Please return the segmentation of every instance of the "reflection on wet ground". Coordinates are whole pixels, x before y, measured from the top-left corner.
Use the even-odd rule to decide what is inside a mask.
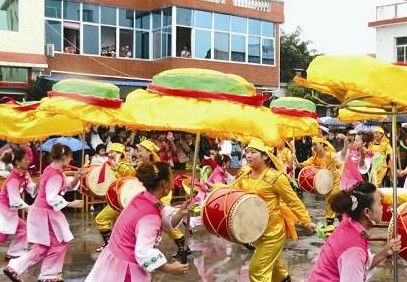
[[[224,240],[211,235],[202,228],[197,228],[190,239],[190,247],[194,254],[189,258],[190,270],[186,276],[177,276],[160,273],[154,273],[153,281],[171,282],[192,281],[218,282],[233,281],[243,282],[248,280],[248,265],[252,253],[244,247]],[[67,216],[76,239],[71,243],[64,270],[64,277],[66,282],[76,282],[83,281],[91,269],[98,255],[94,250],[101,244],[101,238],[94,226],[94,214],[68,213]],[[320,247],[323,243],[323,239],[318,239],[315,235],[306,237],[306,232],[299,228],[299,240],[295,242],[289,241],[284,252],[284,256],[292,277],[292,281],[302,281],[310,270],[317,255]],[[311,214],[316,221],[321,219],[323,203],[323,198],[316,199],[311,195],[305,195],[304,200]],[[369,281],[379,282],[392,280],[392,267],[390,261],[385,261],[375,272]],[[163,233],[163,240],[160,247],[168,258],[176,251],[175,244]],[[39,272],[39,265],[30,270],[24,275],[25,281],[35,281]],[[399,281],[407,281],[407,264],[400,259]],[[387,229],[377,229],[372,231],[375,236],[385,236]],[[377,242],[371,244],[372,253],[378,250],[383,243]],[[0,252],[4,258],[6,247],[0,247]],[[0,258],[0,268],[5,266],[4,260]],[[1,273],[0,281],[8,281]]]

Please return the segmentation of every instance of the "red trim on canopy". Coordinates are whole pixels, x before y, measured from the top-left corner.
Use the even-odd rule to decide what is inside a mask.
[[[175,96],[179,97],[200,99],[207,100],[221,100],[239,103],[254,106],[260,106],[270,97],[257,95],[255,96],[243,96],[220,92],[211,92],[199,90],[180,89],[176,89],[170,88],[149,84],[147,88],[148,91],[156,93],[163,95]]]
[[[300,117],[304,117],[317,118],[317,114],[315,112],[311,112],[306,110],[294,109],[290,109],[278,107],[274,107],[271,109],[273,113],[290,116]]]
[[[86,96],[75,93],[69,92],[48,91],[48,97],[63,97],[68,98],[87,103],[93,105],[102,107],[113,108],[120,108],[122,101],[119,99],[113,99],[103,98],[92,96]]]

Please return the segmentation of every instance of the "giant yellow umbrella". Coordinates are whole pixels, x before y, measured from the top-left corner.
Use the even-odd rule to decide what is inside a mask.
[[[367,120],[377,120],[379,121],[387,119],[387,111],[381,108],[369,107],[365,102],[356,100],[348,103],[347,107],[339,109],[338,119],[344,122],[353,122]]]
[[[127,112],[122,116],[127,119],[126,126],[130,127],[157,130],[177,130],[195,133],[204,133],[212,137],[227,138],[235,138],[242,141],[247,141],[254,136],[272,146],[276,145],[286,138],[292,137],[291,129],[295,128],[296,136],[319,135],[319,127],[315,118],[292,116],[293,117],[277,114],[262,105],[265,97],[256,95],[255,86],[237,75],[221,73],[217,71],[202,69],[176,69],[163,72],[155,76],[146,90],[137,90],[129,94],[122,108]]]
[[[342,101],[345,105],[352,101],[358,100],[367,102],[374,106],[391,110],[392,118],[392,133],[393,159],[393,210],[397,210],[397,200],[396,149],[396,124],[397,112],[407,110],[407,93],[404,86],[407,80],[407,67],[387,63],[367,56],[320,56],[312,61],[307,71],[307,79],[295,78],[295,82],[303,86],[318,90],[336,97]],[[394,256],[394,280],[397,281],[397,253]],[[394,228],[397,229],[397,218],[396,215],[393,219]],[[394,236],[397,236],[397,232],[394,232]]]
[[[24,143],[32,141],[41,141],[52,135],[71,136],[77,135],[83,133],[86,128],[86,124],[79,120],[70,118],[66,116],[58,114],[56,115],[50,115],[45,112],[37,110],[37,107],[41,104],[38,102],[20,104],[16,102],[0,104],[0,138],[9,142],[16,143]]]

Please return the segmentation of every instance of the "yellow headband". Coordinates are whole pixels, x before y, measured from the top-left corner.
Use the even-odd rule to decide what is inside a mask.
[[[146,139],[139,143],[139,145],[143,147],[151,153],[153,157],[153,161],[156,161],[154,162],[160,161],[160,158],[157,153],[160,149],[159,148],[155,143],[150,140]]]
[[[382,134],[384,134],[385,133],[383,129],[384,128],[379,127],[375,127],[373,131],[374,132],[378,132]]]
[[[125,146],[123,144],[119,143],[111,143],[108,149],[108,152],[113,151],[120,153],[124,153],[125,149]]]
[[[313,137],[312,138],[312,143],[322,143],[328,147],[328,149],[334,152],[336,152],[336,149],[333,147],[331,143],[324,138],[322,137],[315,136]]]
[[[252,148],[264,153],[266,153],[273,163],[278,171],[283,172],[284,172],[283,166],[279,159],[272,153],[272,148],[269,147],[264,144],[261,140],[257,139],[252,139],[249,143],[247,147],[248,148]]]

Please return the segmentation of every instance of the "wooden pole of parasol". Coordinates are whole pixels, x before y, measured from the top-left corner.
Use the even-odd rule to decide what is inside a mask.
[[[201,135],[199,131],[196,135],[195,142],[194,155],[192,167],[192,171],[190,195],[189,200],[191,201],[193,200],[194,192],[194,186],[196,175],[196,168],[198,161],[198,155],[199,151]],[[185,234],[184,236],[185,240],[183,254],[181,257],[181,263],[186,264],[187,262],[188,244],[190,225],[190,212],[187,217],[187,221]]]
[[[397,127],[397,108],[394,103],[392,106],[392,145],[393,149],[392,151],[393,181],[393,231],[394,229],[393,235],[395,239],[398,237],[397,228],[397,158],[396,149]],[[393,257],[393,281],[398,281],[398,254],[394,252]]]

